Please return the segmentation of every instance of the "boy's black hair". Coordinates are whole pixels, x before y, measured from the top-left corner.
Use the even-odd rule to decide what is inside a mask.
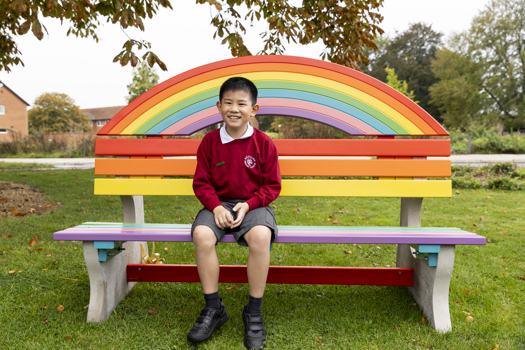
[[[238,91],[240,90],[249,93],[252,101],[252,106],[256,104],[257,102],[258,91],[256,87],[253,82],[248,79],[241,77],[231,77],[222,84],[219,95],[219,99],[222,103],[223,94],[228,91]]]

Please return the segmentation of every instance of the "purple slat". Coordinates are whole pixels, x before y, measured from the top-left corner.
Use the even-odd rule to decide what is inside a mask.
[[[357,129],[343,122],[331,118],[324,115],[309,111],[298,109],[282,107],[261,107],[257,115],[279,115],[297,117],[317,121],[331,126],[346,132],[347,133],[353,135],[366,135],[363,131]],[[191,125],[179,131],[176,135],[189,135],[210,125],[218,123],[222,121],[222,117],[218,114],[210,118]]]
[[[287,234],[286,232],[280,233],[274,243],[296,243],[347,244],[405,244],[472,245],[485,245],[485,237],[475,235],[463,236],[459,235],[423,233],[419,235],[399,233],[380,234],[367,232],[361,234],[357,233],[347,234],[322,234],[316,235],[309,232],[306,234]],[[148,233],[146,230],[142,232],[121,230],[121,232],[104,232],[102,228],[97,231],[87,232],[83,230],[81,232],[77,231],[73,229],[65,230],[54,233],[54,240],[108,241],[153,241],[176,242],[191,242],[192,240],[189,233],[161,233],[153,231]],[[227,233],[220,242],[229,243],[235,243],[233,235]]]

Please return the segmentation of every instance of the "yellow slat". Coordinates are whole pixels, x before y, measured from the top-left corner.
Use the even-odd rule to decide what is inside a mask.
[[[450,180],[408,181],[386,180],[282,180],[282,187],[281,196],[316,196],[355,197],[451,197],[452,187]],[[192,179],[118,179],[96,178],[95,183],[95,195],[102,195],[194,195],[192,188]]]

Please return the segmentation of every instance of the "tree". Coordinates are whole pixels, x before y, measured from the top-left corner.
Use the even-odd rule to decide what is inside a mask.
[[[443,48],[436,53],[436,58],[432,63],[432,71],[440,81],[430,87],[431,103],[439,109],[445,125],[450,128],[462,130],[467,130],[472,126],[486,125],[487,126],[494,126],[498,120],[497,116],[491,108],[490,97],[487,93],[483,92],[482,83],[482,67],[471,60],[468,56]]]
[[[195,0],[199,4],[208,4],[217,11],[210,23],[216,28],[215,37],[223,38],[222,43],[228,45],[233,56],[244,56],[253,54],[244,43],[243,36],[247,32],[246,27],[254,21],[265,21],[269,28],[262,34],[264,46],[258,54],[282,54],[285,49],[284,41],[291,41],[306,45],[320,40],[326,45],[326,50],[320,54],[322,58],[357,69],[361,63],[368,64],[368,60],[364,52],[365,48],[376,49],[374,38],[384,32],[377,26],[384,18],[376,11],[382,4],[383,0],[304,0],[301,7],[297,7],[287,0]],[[16,35],[24,35],[31,31],[40,41],[43,37],[46,29],[40,22],[40,17],[50,17],[68,21],[72,24],[67,33],[79,37],[90,37],[98,41],[97,30],[102,20],[119,25],[123,28],[134,27],[144,30],[143,19],[154,17],[160,7],[172,9],[170,0],[160,0],[18,0],[0,2],[0,70],[9,71],[11,66],[23,64],[16,40]],[[149,42],[130,39],[125,42],[122,50],[113,60],[124,66],[130,64],[134,67],[141,61],[133,49],[151,49]],[[142,57],[152,68],[155,63],[164,70],[168,70],[165,65],[152,51],[147,51]]]
[[[469,30],[454,37],[450,45],[453,50],[469,58],[479,69],[480,79],[478,89],[478,93],[487,98],[490,102],[488,106],[483,106],[483,112],[490,111],[497,114],[499,119],[503,122],[506,129],[525,129],[525,0],[492,0],[473,20]]]
[[[31,134],[55,132],[75,132],[90,131],[88,124],[89,120],[87,116],[80,111],[79,107],[74,104],[74,100],[66,94],[58,93],[44,93],[35,100],[33,107],[28,112],[29,130]]]
[[[430,104],[429,87],[438,81],[431,69],[431,63],[435,56],[436,51],[441,44],[441,37],[444,35],[433,30],[431,26],[423,23],[416,23],[411,25],[406,31],[399,33],[391,40],[383,38],[381,43],[379,52],[370,54],[370,65],[364,69],[364,72],[386,83],[387,79],[386,67],[394,69],[400,80],[407,81],[408,89],[414,91],[415,99],[419,101],[419,105],[435,118],[439,119],[440,112],[436,107]]]
[[[134,69],[132,83],[127,85],[128,91],[127,102],[129,103],[142,94],[153,87],[158,84],[159,77],[154,69],[150,68],[146,62],[142,62],[140,66]]]
[[[419,102],[414,100],[414,94],[413,90],[409,92],[408,91],[408,85],[406,81],[400,81],[394,69],[391,69],[387,67],[386,66],[385,70],[387,73],[387,84],[396,90],[400,92],[412,100],[416,103],[418,103]]]

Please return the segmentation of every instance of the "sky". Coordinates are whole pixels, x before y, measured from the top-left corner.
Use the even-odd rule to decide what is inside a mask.
[[[80,108],[92,108],[126,105],[127,86],[132,81],[132,69],[129,65],[124,67],[112,62],[129,36],[135,39],[142,39],[151,42],[153,51],[164,61],[168,68],[167,73],[156,67],[161,82],[185,71],[205,64],[232,57],[226,45],[221,45],[219,39],[213,40],[214,29],[210,24],[212,9],[207,5],[197,5],[194,0],[172,0],[173,10],[161,10],[154,19],[145,21],[145,32],[131,29],[122,30],[117,25],[103,24],[98,32],[100,40],[97,44],[93,39],[66,36],[67,29],[66,22],[62,26],[58,20],[46,18],[42,20],[49,33],[40,41],[30,33],[16,38],[25,66],[14,66],[10,73],[0,72],[0,80],[29,104],[33,104],[36,98],[46,92],[64,93],[72,97]],[[385,17],[380,26],[389,37],[394,37],[396,33],[405,31],[411,23],[421,22],[432,25],[433,29],[444,34],[446,38],[455,33],[467,30],[473,17],[483,9],[490,0],[385,0],[380,12]],[[288,45],[285,54],[314,58],[318,58],[324,47],[319,42],[308,46]],[[249,31],[245,41],[252,53],[258,52],[263,45],[257,34],[265,27],[255,24]]]

